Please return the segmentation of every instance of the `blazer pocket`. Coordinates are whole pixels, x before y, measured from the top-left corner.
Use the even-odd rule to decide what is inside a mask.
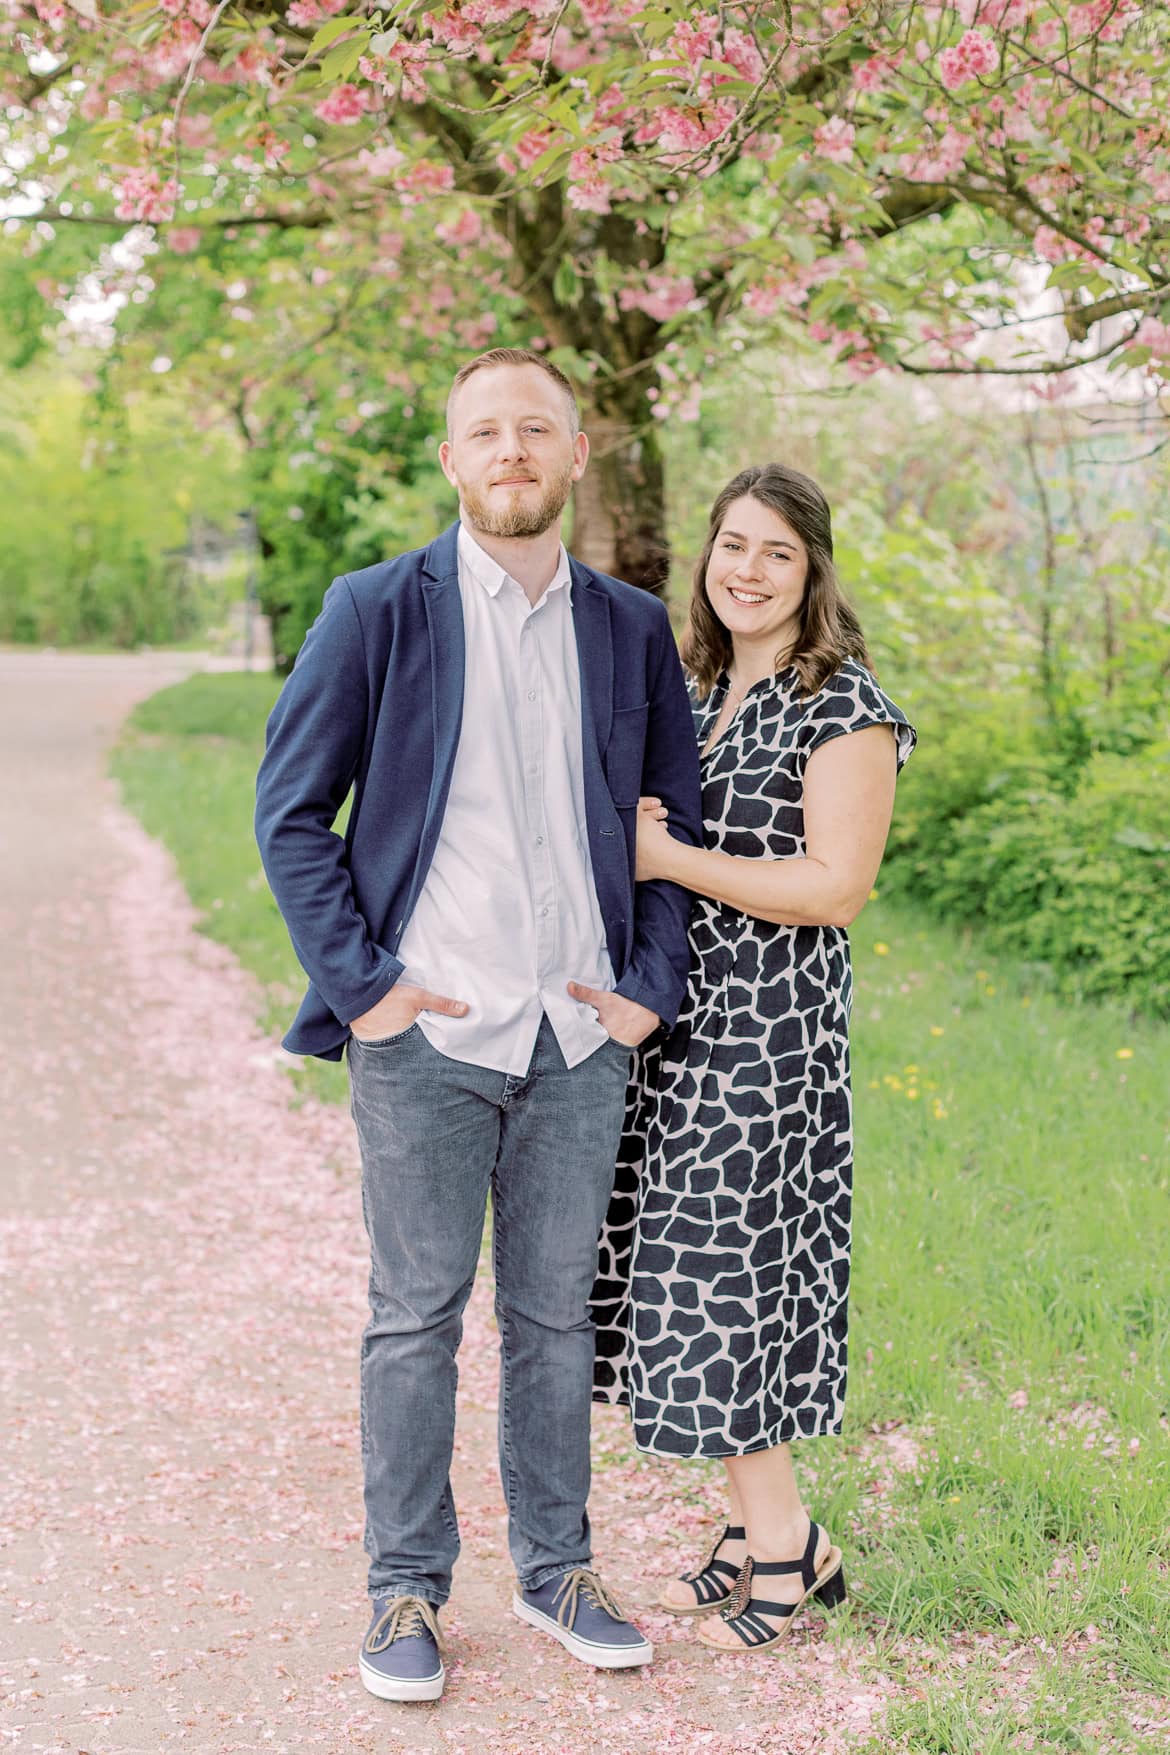
[[[649,706],[648,702],[638,706],[615,709],[609,738],[604,755],[604,767],[609,791],[614,804],[621,809],[636,806],[641,792],[645,745]]]

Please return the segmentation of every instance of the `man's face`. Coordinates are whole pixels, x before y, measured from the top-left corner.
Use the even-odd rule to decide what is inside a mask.
[[[572,435],[567,398],[554,381],[537,366],[488,366],[474,373],[458,391],[451,413],[451,437],[440,446],[440,462],[448,479],[458,488],[462,519],[474,530],[501,538],[534,537],[549,529],[560,517],[574,482],[582,478],[588,455],[588,442],[583,434]]]

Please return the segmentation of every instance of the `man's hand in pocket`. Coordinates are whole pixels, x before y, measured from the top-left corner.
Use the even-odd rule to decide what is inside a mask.
[[[453,1017],[461,1017],[467,1013],[467,1003],[434,993],[424,988],[399,980],[375,1006],[349,1023],[352,1034],[360,1040],[375,1040],[403,1033],[413,1024],[422,1011],[430,1011]]]

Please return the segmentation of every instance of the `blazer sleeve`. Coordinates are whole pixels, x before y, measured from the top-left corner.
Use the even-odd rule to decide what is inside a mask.
[[[671,835],[695,846],[702,842],[702,821],[699,758],[691,705],[666,607],[662,608],[655,676],[650,700],[641,787],[642,795],[659,796],[667,808]],[[687,932],[692,897],[686,889],[661,879],[636,883],[633,943],[629,965],[616,986],[616,992],[654,1011],[667,1027],[675,1022],[686,987],[689,959]]]
[[[334,579],[268,721],[265,753],[257,776],[255,830],[264,870],[300,963],[330,1010],[344,1024],[368,1011],[396,982],[405,965],[374,941],[356,903],[345,843],[332,827],[358,770],[364,749],[369,705],[369,687],[362,629],[347,578]]]

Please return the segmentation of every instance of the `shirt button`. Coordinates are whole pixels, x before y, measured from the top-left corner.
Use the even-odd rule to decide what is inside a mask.
[[[541,910],[542,916],[547,916],[550,910],[548,906],[544,906]]]
[[[527,694],[527,698],[530,702],[536,699],[536,690],[529,690]]]
[[[543,836],[538,836],[535,840],[535,845],[539,847],[544,845],[544,840]]]

